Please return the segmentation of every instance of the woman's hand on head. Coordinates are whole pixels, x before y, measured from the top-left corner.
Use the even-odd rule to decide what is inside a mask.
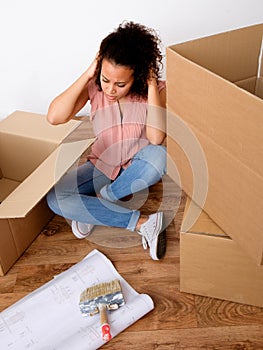
[[[156,87],[158,85],[156,76],[152,70],[151,70],[149,75],[148,82],[148,87],[152,86]]]
[[[88,74],[90,78],[94,77],[95,71],[96,71],[98,54],[97,52],[96,56],[88,68]]]

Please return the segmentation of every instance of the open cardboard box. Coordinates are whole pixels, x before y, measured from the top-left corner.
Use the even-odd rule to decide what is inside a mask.
[[[204,211],[202,211],[188,196],[181,228],[180,237],[180,291],[205,296],[256,306],[263,307],[263,266],[258,266],[241,250],[237,244],[218,227]]]
[[[80,125],[79,121],[72,120],[66,124],[55,126],[48,124],[45,116],[27,112],[17,111],[0,122],[0,237],[1,241],[0,248],[0,275],[5,274],[31,243],[51,218],[52,214],[46,203],[45,195],[62,176],[78,159],[81,155],[92,143],[92,139],[68,143],[61,142]]]
[[[262,48],[263,24],[259,24],[167,47],[167,98],[168,120],[167,124],[168,136],[167,140],[168,154],[168,174],[178,183],[178,172],[180,176],[180,184],[188,195],[207,212],[210,217],[238,244],[255,263],[259,265],[263,263],[263,232],[262,227],[263,199],[263,145],[262,141],[263,129],[263,117],[262,82],[263,78],[262,59]],[[197,147],[188,147],[192,140],[180,141],[181,121],[193,134],[204,153],[205,163],[199,165],[199,175],[207,169],[207,195],[205,201],[195,187],[197,183],[193,175],[193,168],[198,169],[197,159],[194,154],[191,160],[190,152],[195,152]],[[206,180],[205,175],[198,190],[206,190]]]

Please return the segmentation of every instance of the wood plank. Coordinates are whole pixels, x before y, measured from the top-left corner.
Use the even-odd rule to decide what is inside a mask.
[[[256,326],[219,327],[195,328],[174,329],[171,333],[171,330],[147,331],[133,332],[131,327],[125,332],[120,334],[102,347],[101,349],[120,350],[118,349],[133,350],[151,350],[155,349],[162,350],[218,350],[259,350],[263,349],[263,341],[262,337],[263,331],[263,326],[254,325]]]
[[[197,316],[198,325],[201,327],[208,327],[210,326],[215,327],[226,326],[239,325],[243,325],[258,324],[263,325],[263,308],[226,301],[221,300],[207,297],[195,296],[195,301]],[[263,340],[263,333],[262,338]]]

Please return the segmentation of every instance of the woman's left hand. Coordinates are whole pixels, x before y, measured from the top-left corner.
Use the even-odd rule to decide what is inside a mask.
[[[153,71],[151,69],[150,74],[150,75],[148,79],[148,88],[149,86],[153,86],[157,87],[158,86],[157,79],[157,78]]]

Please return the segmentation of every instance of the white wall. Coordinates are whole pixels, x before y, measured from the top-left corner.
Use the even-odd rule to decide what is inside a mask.
[[[263,0],[124,0],[0,0],[0,120],[17,109],[45,114],[52,98],[63,90],[81,74],[91,61],[98,49],[101,40],[124,20],[132,20],[154,28],[159,32],[163,42],[163,53],[166,46],[179,42],[232,29],[263,22]]]

